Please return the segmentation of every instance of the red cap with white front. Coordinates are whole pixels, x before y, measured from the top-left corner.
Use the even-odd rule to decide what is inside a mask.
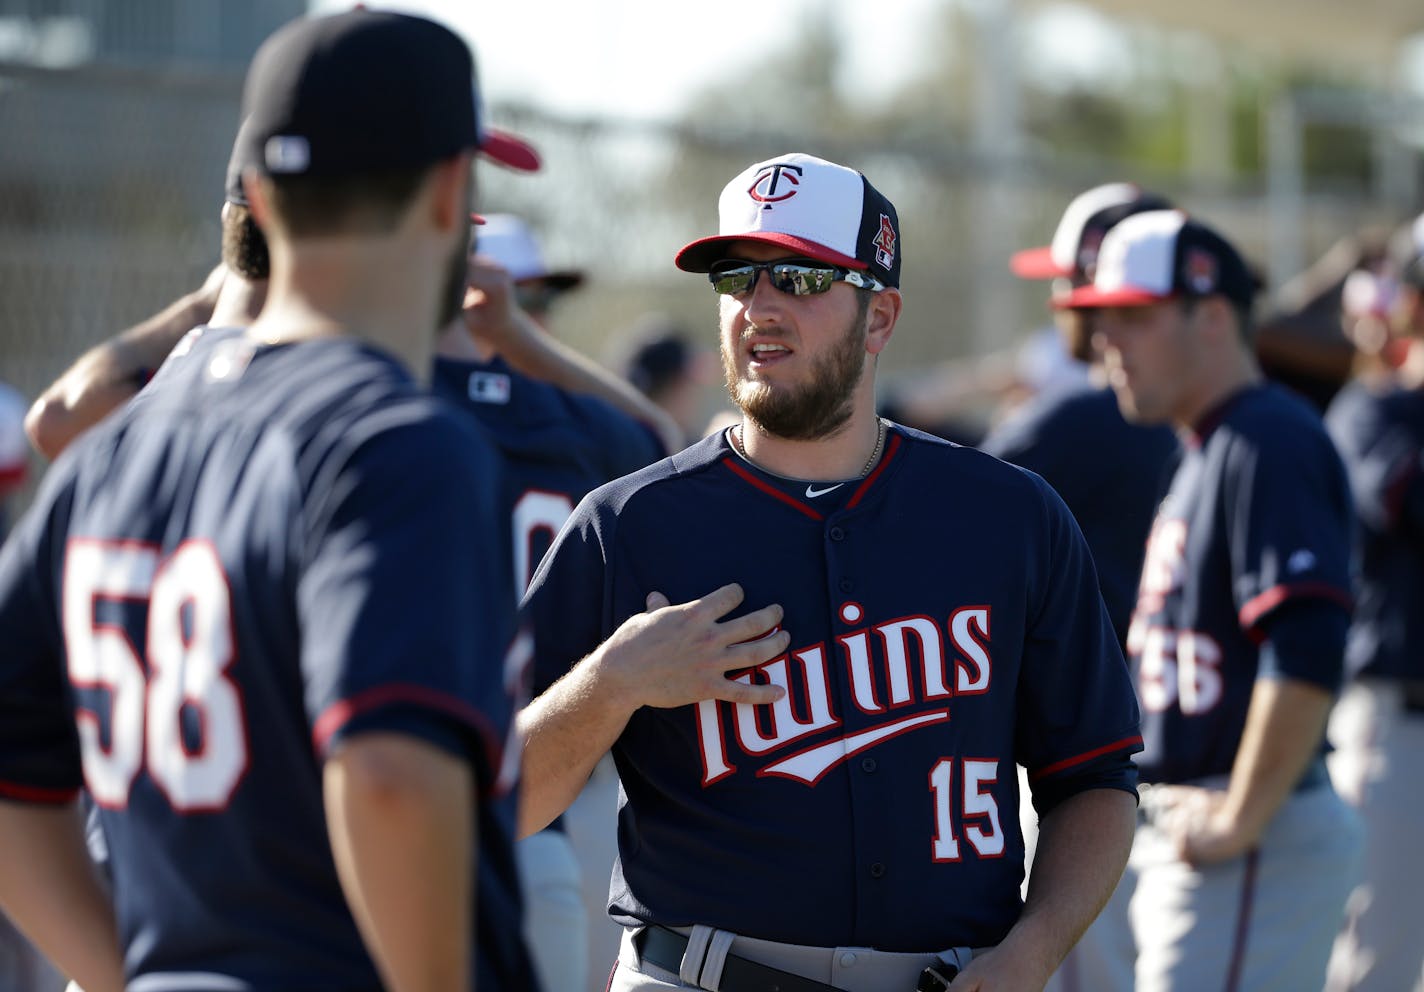
[[[1056,229],[1050,245],[1015,252],[1010,261],[1011,270],[1021,278],[1042,279],[1072,276],[1077,268],[1080,248],[1092,218],[1107,209],[1134,202],[1142,196],[1140,188],[1130,183],[1110,183],[1090,189],[1074,198],[1067,207]]]
[[[782,247],[798,255],[846,268],[869,272],[887,286],[898,286],[901,260],[898,220],[893,206],[860,172],[807,154],[792,153],[752,165],[725,186],[719,199],[719,234],[693,241],[678,252],[674,263],[686,272],[707,272],[714,263],[727,256],[728,246],[734,241],[756,241]]]

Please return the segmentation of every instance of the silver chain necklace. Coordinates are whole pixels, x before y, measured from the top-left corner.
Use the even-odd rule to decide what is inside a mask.
[[[887,434],[887,422],[882,418],[877,418],[878,430],[876,443],[867,461],[857,477],[865,478],[873,468],[880,456]],[[730,437],[734,448],[743,459],[754,464],[746,452],[741,437],[741,425],[737,425],[730,429]]]

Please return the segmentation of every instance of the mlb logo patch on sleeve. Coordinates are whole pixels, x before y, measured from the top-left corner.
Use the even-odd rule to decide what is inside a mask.
[[[511,396],[511,380],[507,374],[478,371],[471,373],[468,383],[468,397],[475,402],[498,404],[507,404]]]

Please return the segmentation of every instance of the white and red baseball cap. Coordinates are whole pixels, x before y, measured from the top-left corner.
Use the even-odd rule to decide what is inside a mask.
[[[1220,235],[1177,209],[1141,213],[1128,217],[1109,230],[1102,244],[1093,285],[1080,287],[1053,302],[1056,307],[1073,309],[1140,306],[1172,299],[1220,295],[1247,306],[1253,301],[1258,283],[1237,251]]]
[[[1059,223],[1050,245],[1019,251],[1010,258],[1010,267],[1014,274],[1025,279],[1068,278],[1081,285],[1092,281],[1101,245],[1108,230],[1127,217],[1137,213],[1171,208],[1172,204],[1165,197],[1145,191],[1133,183],[1117,182],[1098,186],[1081,193],[1070,202]]]
[[[901,264],[899,225],[894,207],[860,172],[810,155],[795,152],[754,164],[726,184],[719,199],[719,234],[691,242],[676,254],[675,265],[687,272],[706,272],[727,254],[728,246],[735,241],[758,241],[786,248],[799,255],[845,268],[867,272],[887,286],[898,287]]]

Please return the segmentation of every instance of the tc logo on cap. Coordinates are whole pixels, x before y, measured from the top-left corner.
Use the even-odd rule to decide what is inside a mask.
[[[797,193],[801,175],[803,171],[802,167],[788,164],[774,164],[759,172],[748,192],[752,199],[767,204],[763,209],[771,209],[770,204],[790,199]]]
[[[873,242],[876,248],[875,254],[877,263],[887,270],[893,268],[897,240],[897,236],[889,216],[883,213],[880,216],[880,225],[879,230]]]

